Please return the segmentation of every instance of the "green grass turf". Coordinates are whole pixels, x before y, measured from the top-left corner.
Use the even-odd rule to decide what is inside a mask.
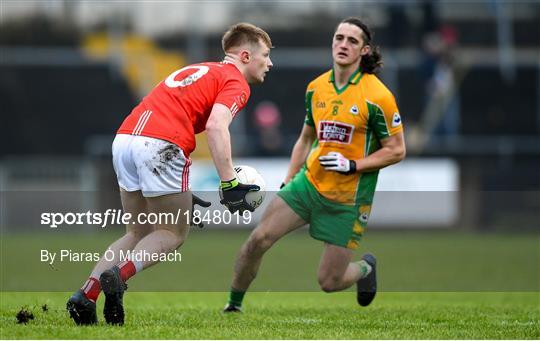
[[[121,230],[89,233],[71,233],[61,230],[50,230],[38,233],[2,234],[0,268],[0,325],[2,338],[173,339],[181,338],[200,339],[286,338],[297,339],[415,339],[419,338],[438,339],[540,339],[540,239],[538,233],[519,234],[477,233],[452,231],[368,232],[355,259],[366,249],[377,254],[380,291],[373,305],[366,309],[357,306],[352,292],[326,294],[319,292],[316,275],[323,244],[309,238],[306,231],[298,231],[280,241],[266,255],[258,277],[246,297],[245,314],[228,316],[219,313],[226,301],[235,255],[250,231],[223,231],[204,229],[194,230],[181,250],[182,262],[160,264],[141,273],[129,281],[130,288],[125,298],[128,323],[123,327],[75,327],[64,309],[66,300],[86,279],[95,262],[60,262],[51,267],[39,261],[40,249],[58,250],[64,248],[79,252],[101,252],[121,234]],[[22,306],[33,310],[35,319],[26,325],[17,325],[15,315]],[[51,307],[47,313],[40,310],[43,303]],[[102,311],[103,300],[99,300],[97,310]]]
[[[536,339],[540,338],[540,328],[539,293],[381,293],[369,308],[362,308],[356,305],[353,293],[326,294],[322,293],[250,293],[246,296],[245,313],[224,315],[220,311],[226,300],[227,293],[127,293],[125,297],[126,323],[123,327],[106,326],[99,313],[100,322],[98,326],[82,327],[75,326],[64,309],[65,302],[70,293],[1,293],[1,338],[60,339],[259,339],[365,339]],[[35,319],[24,325],[16,323],[15,314],[23,305],[34,311]],[[49,305],[49,311],[41,312],[41,304]],[[102,310],[103,298],[98,303],[98,310]]]
[[[376,255],[379,266],[380,290],[388,292],[461,292],[493,291],[500,292],[515,292],[540,291],[540,233],[517,234],[460,232],[456,231],[373,231],[367,233],[354,259],[359,259],[362,252],[371,251]],[[83,233],[61,230],[48,230],[39,233],[1,234],[0,285],[3,291],[71,291],[81,286],[94,266],[94,261],[77,262],[66,259],[51,266],[40,261],[40,250],[45,249],[58,253],[60,249],[69,249],[75,252],[103,252],[109,244],[122,234],[122,229]],[[179,250],[182,254],[182,261],[162,263],[143,272],[130,280],[130,291],[164,291],[185,292],[202,291],[207,292],[228,290],[236,254],[250,231],[226,231],[208,228],[201,230],[193,230],[185,243]],[[251,291],[311,292],[319,290],[316,278],[323,247],[322,243],[310,238],[306,230],[300,230],[283,238],[265,255],[259,275]]]

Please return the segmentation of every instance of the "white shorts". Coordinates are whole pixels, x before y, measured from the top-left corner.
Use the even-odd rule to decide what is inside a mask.
[[[141,190],[144,197],[153,197],[172,193],[185,192],[190,189],[189,180],[189,168],[191,164],[191,160],[185,157],[183,150],[175,144],[164,140],[138,135],[117,134],[112,144],[113,164],[119,186],[129,192]]]

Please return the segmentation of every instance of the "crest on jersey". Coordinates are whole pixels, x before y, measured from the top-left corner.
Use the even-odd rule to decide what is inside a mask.
[[[359,217],[359,221],[364,224],[367,224],[369,217],[369,213],[367,212],[363,212]]]
[[[350,109],[350,113],[354,115],[358,115],[359,110],[357,105],[355,103]]]
[[[398,112],[395,112],[393,115],[391,127],[394,127],[392,128],[399,126],[401,123],[401,118]]]
[[[371,207],[371,205],[362,205],[360,207],[358,219],[359,220],[361,224],[366,225],[368,221],[370,213]]]
[[[247,95],[243,90],[241,94],[241,95],[235,97],[235,101],[231,107],[230,109],[233,115],[235,115],[237,111],[238,113],[239,108],[244,106],[246,104],[247,100]]]
[[[243,91],[239,98],[240,105],[245,105],[247,100],[247,96],[245,92]]]

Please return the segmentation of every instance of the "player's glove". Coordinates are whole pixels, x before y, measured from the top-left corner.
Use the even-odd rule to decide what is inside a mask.
[[[231,213],[238,211],[241,215],[245,210],[247,210],[253,213],[254,209],[245,199],[248,192],[259,191],[260,187],[256,185],[241,184],[236,178],[233,179],[228,181],[221,181],[220,189],[222,190],[223,198],[220,203],[226,206]]]
[[[345,175],[348,175],[356,173],[356,163],[354,160],[350,160],[346,158],[338,152],[331,152],[326,155],[319,157],[319,161],[321,165],[325,168],[325,170],[331,171],[335,171]]]
[[[201,220],[198,224],[194,223],[193,213],[195,210],[195,205],[199,205],[199,206],[207,208],[207,207],[211,206],[211,202],[208,202],[203,200],[199,197],[194,194],[192,194],[192,207],[190,217],[190,226],[202,228],[204,227],[204,225]]]

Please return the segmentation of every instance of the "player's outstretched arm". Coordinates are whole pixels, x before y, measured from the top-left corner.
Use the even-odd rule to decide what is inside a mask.
[[[231,111],[224,105],[216,103],[213,107],[206,125],[207,139],[211,155],[219,176],[222,181],[229,181],[236,178],[232,162],[231,145],[229,127],[233,117]]]
[[[299,171],[305,162],[309,153],[311,149],[312,144],[316,137],[316,132],[314,127],[307,124],[304,124],[300,135],[294,146],[291,154],[291,158],[289,168],[284,183],[289,182],[292,177]]]

